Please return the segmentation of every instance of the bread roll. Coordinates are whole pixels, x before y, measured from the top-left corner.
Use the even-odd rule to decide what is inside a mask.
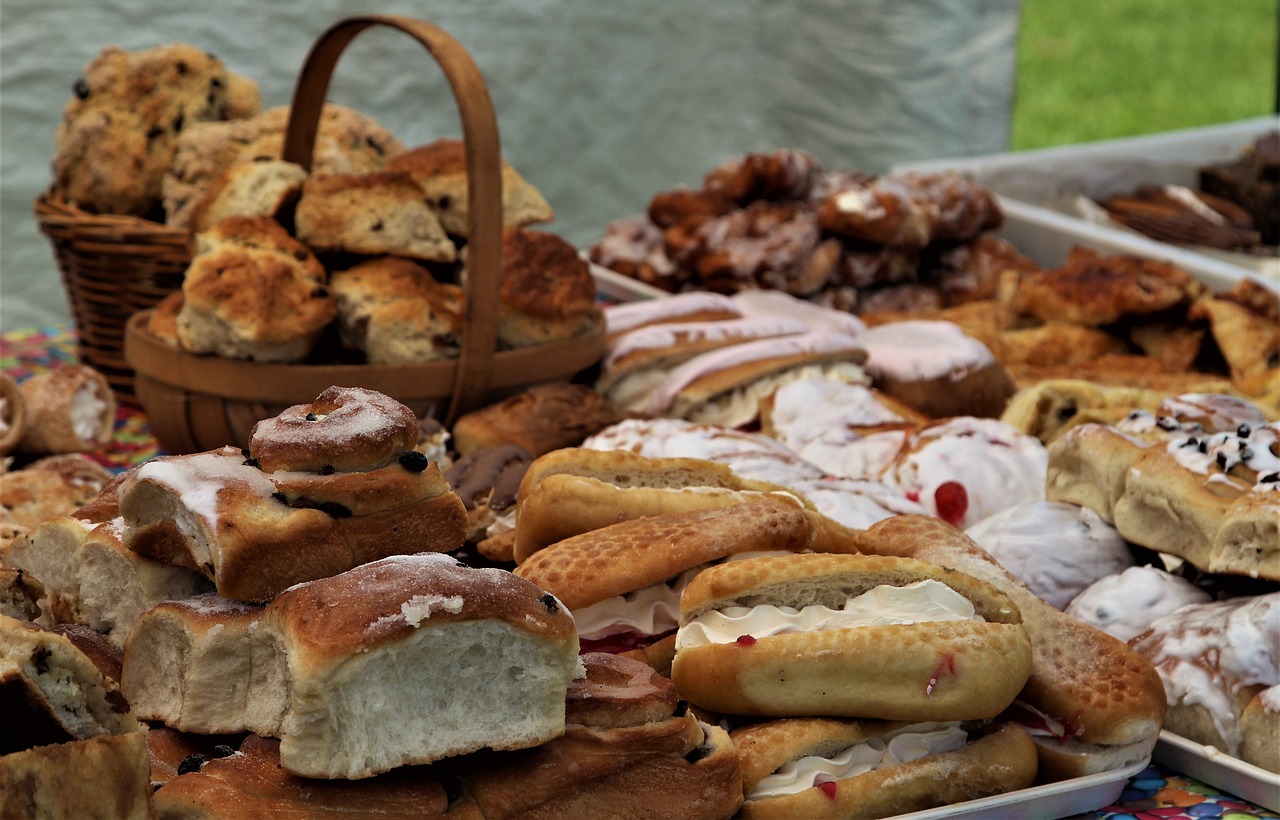
[[[156,815],[153,806],[146,732],[133,731],[121,735],[105,734],[85,739],[51,744],[0,755],[0,817],[71,817],[98,820],[152,820]]]
[[[49,372],[29,377],[18,385],[25,409],[23,433],[15,448],[32,453],[75,453],[96,450],[107,444],[112,438],[116,412],[116,401],[104,376],[88,365],[65,364]]]
[[[865,555],[798,555],[748,559],[706,569],[684,590],[672,677],[689,702],[707,709],[739,715],[865,717],[902,720],[962,720],[995,717],[1012,702],[1026,682],[1031,666],[1031,645],[1014,602],[986,582],[922,561]]]
[[[970,736],[957,723],[918,723],[797,718],[760,723],[737,730],[731,735],[743,760],[745,801],[742,813],[743,818],[874,818],[907,813],[1000,794],[1032,786],[1036,772],[1035,749],[1027,733],[1017,726],[1005,723],[989,733]]]
[[[31,529],[57,517],[74,514],[79,508],[93,501],[112,479],[112,473],[87,455],[75,453],[41,457],[20,469],[0,472],[0,504],[15,522]]]
[[[707,566],[728,560],[738,554],[806,550],[814,540],[814,526],[803,509],[790,500],[763,496],[730,507],[666,514],[619,522],[559,541],[535,553],[517,567],[515,573],[557,596],[573,613],[583,651],[633,652],[673,636],[678,625],[680,595],[690,579]],[[662,653],[642,656],[658,664],[657,671],[668,674],[674,641],[667,641]]]
[[[732,506],[764,494],[785,496],[806,510],[817,532],[814,548],[838,551],[847,540],[844,527],[820,514],[808,501],[779,485],[740,478],[726,466],[701,459],[684,458],[650,459],[623,450],[601,451],[579,448],[565,448],[538,458],[525,474],[518,495],[515,559],[520,564],[546,545],[623,520],[667,513]]]
[[[23,570],[0,566],[0,614],[21,621],[35,621],[40,615],[39,599],[44,595],[43,585]]]
[[[1154,667],[1126,644],[1067,616],[1039,598],[959,530],[933,517],[901,516],[881,521],[856,536],[859,551],[870,554],[907,556],[941,564],[987,582],[1015,603],[1031,642],[1031,670],[1025,687],[1018,694],[1019,720],[1031,733],[1039,755],[1039,778],[1046,782],[1119,768],[1146,759],[1154,748],[1165,714],[1164,691]]]
[[[602,322],[602,312],[596,302],[595,282],[588,265],[572,244],[552,233],[510,227],[503,232],[501,281],[498,294],[497,335],[499,342],[509,348],[517,348],[573,338]]]
[[[331,282],[336,301],[340,338],[349,349],[363,351],[368,362],[374,364],[414,363],[457,357],[465,311],[465,292],[456,285],[436,281],[428,269],[409,260],[391,256],[381,256],[332,273]]]
[[[254,638],[270,641],[277,650],[275,675],[287,685],[274,691],[289,698],[278,729],[282,767],[292,773],[307,777],[359,779],[405,765],[426,763],[484,748],[511,749],[536,745],[564,734],[566,687],[581,671],[574,620],[555,598],[527,581],[502,570],[469,568],[442,554],[386,558],[335,577],[305,584],[283,592],[269,606]]]
[[[445,788],[429,767],[412,767],[365,780],[323,780],[293,776],[280,765],[280,741],[251,735],[232,754],[208,760],[196,770],[169,779],[153,796],[159,816],[214,820],[231,816],[273,818],[277,817],[338,818],[370,816],[392,820],[446,817],[449,802]]]
[[[145,732],[121,696],[115,681],[106,678],[85,654],[66,637],[34,624],[0,616],[0,711],[7,716],[0,737],[0,756],[52,743],[87,739],[102,735],[120,735]]]
[[[297,201],[309,172],[303,166],[268,157],[261,157],[248,161],[240,162],[227,167],[215,178],[203,197],[191,207],[189,228],[194,234],[206,231],[223,218],[230,216],[259,216],[277,218]]]
[[[599,816],[715,819],[732,817],[742,802],[742,775],[736,750],[724,729],[699,721],[680,699],[672,682],[639,662],[603,653],[583,654],[586,676],[571,683],[566,698],[566,730],[563,736],[530,750],[479,756],[459,764],[462,794],[481,808],[485,818],[550,818]]]

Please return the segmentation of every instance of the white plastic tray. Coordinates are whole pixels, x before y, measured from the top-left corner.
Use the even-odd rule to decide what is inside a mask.
[[[894,172],[910,171],[933,172],[956,169],[1003,197],[1062,214],[1086,224],[1079,205],[1080,197],[1095,200],[1117,193],[1132,191],[1142,184],[1198,186],[1198,168],[1207,163],[1233,159],[1264,132],[1280,128],[1280,117],[1268,116],[1221,125],[1061,147],[969,157],[947,158],[894,165]],[[1274,278],[1280,271],[1279,259],[1204,248],[1187,247],[1185,251],[1223,261]],[[1110,221],[1090,226],[1097,232],[1119,236],[1143,236]]]
[[[1097,810],[1115,802],[1124,789],[1129,779],[1147,767],[1150,760],[1144,760],[1124,768],[1034,787],[1004,794],[896,816],[892,820],[1026,820],[1052,820]]]
[[[1199,744],[1167,731],[1162,731],[1152,758],[1158,763],[1205,784],[1273,811],[1280,812],[1280,775],[1227,755],[1216,748]]]

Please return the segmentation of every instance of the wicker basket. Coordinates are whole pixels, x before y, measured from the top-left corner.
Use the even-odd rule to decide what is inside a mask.
[[[487,87],[468,52],[447,33],[428,22],[396,16],[372,15],[344,19],[322,34],[307,57],[295,87],[282,157],[310,169],[319,120],[334,66],[344,49],[357,34],[373,26],[386,26],[405,32],[426,48],[446,74],[458,106],[465,143],[470,207],[466,312],[458,359],[407,365],[340,365],[270,364],[191,354],[171,347],[146,331],[150,310],[134,314],[125,325],[125,357],[136,373],[133,385],[159,442],[170,453],[196,452],[232,444],[245,447],[254,423],[295,404],[309,402],[330,385],[369,387],[399,399],[421,415],[433,415],[449,425],[458,415],[496,398],[545,381],[568,378],[598,362],[605,347],[605,331],[602,321],[574,338],[515,350],[496,351],[498,296],[501,277],[502,224],[500,160],[498,131]]]
[[[103,373],[118,400],[135,403],[134,374],[124,355],[125,322],[134,312],[154,306],[166,295],[180,287],[190,259],[189,232],[139,217],[93,214],[68,203],[53,191],[48,191],[35,201],[34,210],[39,229],[49,238],[70,305],[77,334],[78,359]]]

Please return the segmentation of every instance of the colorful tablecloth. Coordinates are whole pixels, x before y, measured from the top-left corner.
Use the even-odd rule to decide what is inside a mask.
[[[1244,801],[1154,763],[1130,780],[1115,804],[1097,811],[1075,816],[1074,820],[1203,820],[1210,817],[1225,820],[1280,820],[1280,815]],[[58,327],[0,333],[0,370],[17,381],[75,360],[75,341],[73,332]],[[89,455],[112,471],[119,471],[163,453],[151,435],[144,411],[136,405],[122,402],[118,404],[114,439],[110,446]]]

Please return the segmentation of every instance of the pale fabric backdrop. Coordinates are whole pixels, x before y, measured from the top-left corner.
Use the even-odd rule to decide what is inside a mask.
[[[369,12],[407,14],[441,25],[471,52],[490,86],[506,158],[544,192],[558,216],[547,228],[584,247],[613,219],[641,211],[654,193],[682,184],[697,185],[705,173],[728,157],[782,147],[807,149],[829,168],[882,172],[899,161],[1000,152],[1008,146],[1018,0],[436,0],[432,2],[206,0],[0,0],[0,330],[67,323],[69,311],[48,244],[32,220],[31,202],[48,183],[55,128],[81,69],[107,44],[133,50],[183,40],[219,55],[229,67],[260,82],[265,106],[286,104],[307,49],[325,28],[345,16]],[[460,133],[453,100],[435,62],[411,38],[386,28],[360,34],[339,61],[328,99],[370,114],[410,145]]]

